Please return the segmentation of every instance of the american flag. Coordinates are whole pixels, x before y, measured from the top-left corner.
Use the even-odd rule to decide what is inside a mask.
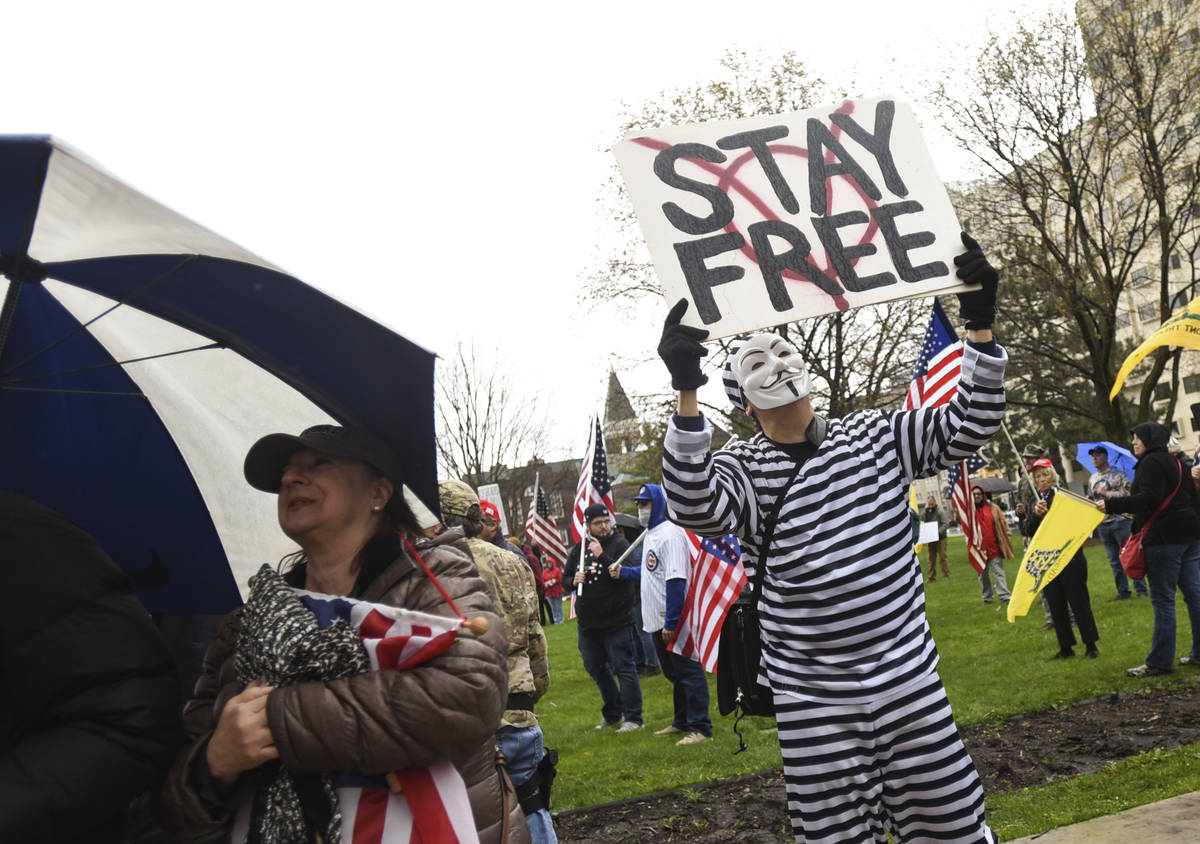
[[[611,514],[615,511],[600,421],[598,417],[594,419],[594,432],[582,468],[574,501],[571,527],[573,540],[579,542],[587,531],[584,522],[584,510],[593,503],[603,503]]]
[[[530,543],[540,547],[543,552],[561,566],[565,566],[567,553],[557,527],[551,518],[547,501],[543,490],[540,486],[540,474],[535,479],[535,488],[525,525],[525,534]]]
[[[970,474],[983,468],[987,465],[986,461],[976,453],[950,469],[948,475],[950,498],[967,543],[969,562],[977,573],[981,573],[986,563],[981,536],[976,520],[974,501],[970,488]]]
[[[926,331],[905,402],[905,410],[927,407],[937,407],[949,401],[955,393],[961,370],[963,347],[939,301],[935,298],[930,321]]]
[[[674,653],[699,661],[709,673],[716,673],[720,632],[730,606],[736,600],[748,579],[740,560],[740,546],[736,537],[731,534],[700,540],[676,633],[676,638],[669,647]],[[696,538],[689,531],[689,537],[695,544]]]
[[[367,777],[355,774],[336,775],[334,783],[342,812],[342,844],[383,844],[423,842],[479,842],[464,780],[450,761],[441,760],[427,767],[392,772],[385,777]],[[439,655],[452,645],[461,626],[458,619],[316,593],[300,592],[300,600],[315,613],[321,628],[340,621],[356,629],[367,652],[372,670],[405,670]]]

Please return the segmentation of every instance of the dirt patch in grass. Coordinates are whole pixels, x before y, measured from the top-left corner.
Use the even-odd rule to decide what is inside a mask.
[[[1102,765],[1157,748],[1174,748],[1200,740],[1200,686],[1191,683],[1183,687],[1151,688],[1008,719],[1002,723],[972,725],[960,732],[981,775],[986,794],[1045,784],[1048,780],[1096,771]],[[555,824],[562,842],[635,842],[655,841],[744,842],[751,844],[792,841],[787,824],[782,769],[767,771],[559,814]]]

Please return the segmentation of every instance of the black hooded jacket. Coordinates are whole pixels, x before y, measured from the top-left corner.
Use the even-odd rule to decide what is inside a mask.
[[[0,703],[0,839],[6,842],[70,844],[121,842],[120,821],[127,802],[156,783],[170,763],[180,736],[181,712],[175,671],[164,643],[148,615],[131,592],[127,578],[90,535],[65,518],[29,500],[0,491],[0,557],[5,567],[8,602],[0,618],[0,684],[7,691]]]
[[[1136,532],[1142,529],[1165,499],[1175,491],[1178,481],[1178,491],[1154,521],[1143,540],[1143,545],[1187,544],[1200,538],[1200,515],[1196,510],[1197,492],[1188,469],[1167,450],[1170,434],[1169,428],[1159,423],[1150,422],[1140,424],[1132,430],[1146,447],[1146,451],[1136,465],[1129,496],[1106,498],[1106,512],[1134,514],[1132,530]]]
[[[613,529],[601,542],[602,552],[599,558],[595,558],[584,547],[585,591],[575,600],[579,629],[599,633],[607,633],[633,624],[633,605],[636,597],[634,581],[624,579],[612,579],[608,573],[607,568],[619,559],[629,545],[619,530]],[[563,579],[565,588],[573,588],[574,577],[580,562],[580,543],[576,543],[568,553],[568,560]]]

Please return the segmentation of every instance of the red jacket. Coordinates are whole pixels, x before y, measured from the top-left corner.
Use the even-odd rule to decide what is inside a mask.
[[[564,594],[564,589],[562,583],[563,571],[560,565],[547,555],[543,567],[543,582],[545,586],[545,593],[548,598],[561,598]]]

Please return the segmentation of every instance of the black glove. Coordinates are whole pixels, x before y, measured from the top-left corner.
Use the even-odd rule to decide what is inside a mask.
[[[694,390],[707,382],[708,378],[700,370],[700,359],[710,352],[699,342],[709,336],[707,330],[679,324],[688,307],[688,299],[681,298],[668,313],[657,350],[671,375],[671,387],[676,390]]]
[[[956,277],[968,284],[981,284],[980,290],[957,293],[960,310],[960,316],[966,323],[966,328],[971,330],[991,328],[995,320],[996,312],[996,298],[999,274],[988,262],[979,244],[965,232],[961,232],[961,239],[967,251],[955,257],[954,262],[958,268]]]

